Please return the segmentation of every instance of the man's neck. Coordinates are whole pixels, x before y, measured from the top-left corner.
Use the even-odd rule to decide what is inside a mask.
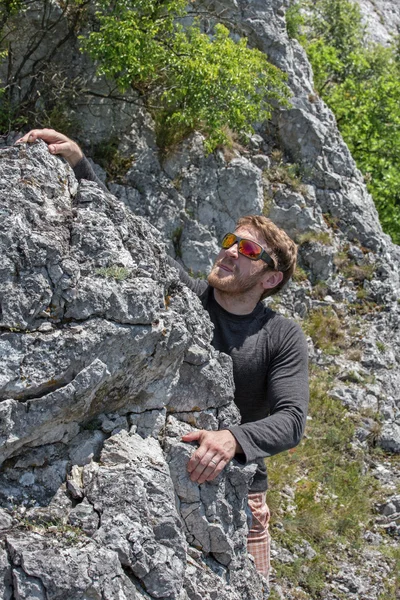
[[[237,315],[244,315],[252,313],[258,303],[259,300],[254,298],[253,295],[247,292],[243,294],[231,294],[214,288],[214,297],[217,303],[229,313]]]

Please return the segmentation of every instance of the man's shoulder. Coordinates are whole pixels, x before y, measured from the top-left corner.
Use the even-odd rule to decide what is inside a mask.
[[[263,303],[263,310],[261,316],[263,323],[263,328],[268,332],[269,336],[277,341],[283,341],[289,338],[293,338],[305,341],[304,333],[300,325],[291,318],[284,316],[273,310]]]

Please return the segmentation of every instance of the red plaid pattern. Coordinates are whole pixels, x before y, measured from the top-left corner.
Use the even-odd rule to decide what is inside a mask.
[[[252,513],[252,525],[248,535],[247,547],[248,551],[254,558],[257,570],[268,579],[270,567],[270,537],[268,527],[270,516],[270,512],[266,502],[266,492],[259,493],[250,493],[248,496],[248,503]]]

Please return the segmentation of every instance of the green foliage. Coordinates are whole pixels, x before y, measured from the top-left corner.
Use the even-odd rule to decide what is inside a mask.
[[[313,298],[315,298],[321,300],[327,295],[328,295],[328,287],[326,283],[322,281],[318,281],[313,287],[312,290],[312,294]]]
[[[299,266],[297,265],[293,275],[293,280],[298,283],[306,281],[308,278],[308,276],[305,270]]]
[[[1,0],[0,5],[0,20],[1,22],[10,16],[16,15],[21,9],[23,5],[23,0]]]
[[[301,27],[304,23],[304,18],[301,12],[301,4],[296,2],[287,9],[286,14],[286,26],[287,32],[290,38],[299,38],[301,35]]]
[[[271,156],[273,163],[270,168],[264,170],[264,178],[267,184],[271,182],[274,183],[280,183],[286,185],[296,192],[302,193],[303,195],[307,195],[307,190],[302,181],[303,174],[298,164],[296,163],[284,162],[283,153],[279,150],[274,150],[271,154]]]
[[[382,546],[380,549],[381,552],[389,558],[392,563],[392,572],[394,575],[393,579],[387,577],[386,586],[386,591],[379,596],[378,600],[393,600],[394,598],[398,598],[398,593],[400,589],[400,547],[394,548],[395,547]]]
[[[305,28],[308,37],[297,35],[305,46],[314,72],[314,81],[316,89],[335,114],[339,128],[358,166],[364,175],[369,190],[374,198],[384,230],[391,235],[395,243],[400,243],[400,57],[398,40],[387,48],[367,41],[359,6],[352,0],[303,0],[302,5],[305,9]]]
[[[180,226],[176,228],[172,234],[172,240],[175,252],[176,257],[182,258],[181,242],[181,239],[183,231],[183,230],[182,226]]]
[[[159,142],[165,147],[171,146],[193,130],[200,130],[207,135],[206,148],[209,152],[227,141],[226,127],[239,131],[244,129],[251,130],[251,123],[270,118],[273,104],[280,103],[287,106],[289,94],[284,73],[269,63],[262,51],[247,48],[247,40],[243,38],[236,42],[230,37],[228,29],[219,23],[215,26],[212,36],[203,33],[199,22],[195,20],[188,26],[183,27],[180,21],[186,14],[186,0],[166,0],[161,3],[155,0],[115,0],[111,2],[99,0],[97,16],[99,23],[98,31],[92,32],[87,39],[82,39],[82,47],[97,61],[99,73],[113,79],[122,92],[132,88],[138,91],[155,118]]]

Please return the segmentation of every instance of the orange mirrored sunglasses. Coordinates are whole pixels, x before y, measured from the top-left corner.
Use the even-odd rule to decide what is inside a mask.
[[[268,264],[271,268],[275,269],[275,263],[271,256],[257,243],[251,240],[239,237],[233,233],[227,233],[222,240],[221,245],[223,249],[228,249],[238,242],[238,252],[251,260],[262,260]]]

